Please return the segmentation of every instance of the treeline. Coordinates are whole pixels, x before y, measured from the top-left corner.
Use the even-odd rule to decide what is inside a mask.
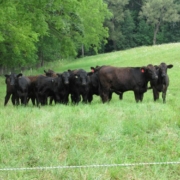
[[[145,45],[149,45],[166,43],[173,42],[180,42],[180,0],[111,0],[105,0],[108,5],[108,9],[111,11],[113,15],[110,19],[105,21],[105,25],[107,25],[109,29],[109,34],[108,43],[105,45],[104,52],[106,52],[125,49]]]
[[[25,67],[30,67],[35,65],[42,66],[46,62],[64,58],[80,57],[98,53],[102,53],[125,49],[145,45],[149,45],[180,41],[180,0],[89,0],[32,0],[28,1],[20,0],[0,0],[0,66],[1,70],[6,68]]]

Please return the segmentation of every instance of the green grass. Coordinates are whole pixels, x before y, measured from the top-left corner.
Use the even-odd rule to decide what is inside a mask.
[[[10,101],[6,107],[3,106],[5,91],[5,86],[4,77],[0,77],[0,81],[1,85],[0,90],[0,136],[1,143],[0,150],[0,168],[36,167],[93,165],[94,164],[116,164],[150,162],[163,162],[180,161],[180,98],[179,94],[180,80],[180,43],[176,43],[149,47],[143,47],[88,57],[69,62],[67,60],[51,63],[37,71],[34,70],[23,72],[25,75],[34,74],[42,74],[44,69],[52,69],[59,72],[69,69],[82,68],[89,71],[91,66],[102,65],[106,64],[117,66],[141,66],[149,64],[159,65],[162,61],[175,66],[167,71],[170,78],[170,85],[167,94],[167,103],[163,105],[161,97],[158,102],[154,102],[151,90],[144,94],[144,99],[142,103],[135,103],[133,92],[125,92],[123,101],[119,100],[117,95],[114,94],[112,100],[106,104],[102,104],[100,97],[94,96],[93,102],[89,105],[80,104],[76,106],[55,105],[38,108],[34,107],[30,104],[26,107],[13,107]],[[107,167],[64,169],[38,170],[0,171],[0,179],[5,180],[29,180],[33,179],[44,180],[68,179],[77,180],[81,179],[86,180],[115,180],[119,179],[138,180],[176,180],[180,179],[180,164],[173,164],[171,165],[152,165],[140,166],[118,167]]]

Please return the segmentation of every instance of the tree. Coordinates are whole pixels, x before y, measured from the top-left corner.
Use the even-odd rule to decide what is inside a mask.
[[[105,1],[108,5],[108,7],[112,14],[113,14],[111,18],[105,22],[106,25],[109,29],[109,41],[111,41],[113,45],[113,49],[116,50],[118,49],[118,42],[121,40],[122,36],[121,24],[124,20],[125,16],[125,13],[124,15],[126,5],[128,5],[129,1],[130,0],[105,0]]]
[[[83,29],[83,34],[78,41],[79,47],[82,51],[82,57],[84,52],[90,51],[93,50],[95,54],[96,53],[101,49],[102,45],[106,43],[106,39],[107,39],[109,35],[108,33],[108,29],[105,25],[104,27],[104,22],[105,20],[110,18],[111,16],[111,14],[108,9],[107,4],[104,3],[103,0],[90,0],[92,1],[86,0],[81,0],[80,9],[79,14],[83,23],[81,27],[82,31]]]
[[[142,7],[142,9],[140,13],[139,14],[141,18],[145,18],[147,23],[153,25],[154,27],[154,31],[153,42],[154,46],[156,44],[156,40],[157,34],[162,23],[165,22],[176,22],[180,20],[180,17],[177,10],[178,6],[173,0],[146,0]]]
[[[26,63],[31,62],[35,60],[35,55],[36,49],[35,44],[38,40],[38,33],[33,30],[31,23],[29,23],[29,17],[30,17],[28,13],[24,14],[23,4],[19,2],[9,1],[1,1],[0,6],[0,17],[1,15],[0,22],[0,65],[2,66],[6,66],[13,67],[26,64]]]
[[[125,49],[135,47],[135,38],[134,40],[135,36],[134,34],[135,30],[135,26],[133,18],[130,11],[128,10],[127,10],[123,13],[125,14],[124,21],[121,23],[122,37],[120,42],[118,42],[118,49]]]
[[[1,1],[0,6],[0,66],[6,66],[10,67],[20,66],[24,66],[38,62],[39,64],[43,64],[44,60],[47,61],[62,57],[75,57],[79,48],[83,45],[87,50],[92,46],[97,53],[101,46],[101,45],[108,36],[108,29],[103,25],[104,21],[110,14],[105,3],[101,0],[53,0],[55,1],[43,0],[39,1],[33,0],[29,1],[17,0],[9,0],[5,1]]]

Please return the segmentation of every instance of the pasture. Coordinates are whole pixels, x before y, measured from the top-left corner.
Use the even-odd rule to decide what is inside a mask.
[[[127,164],[131,163],[172,162],[180,162],[180,98],[179,94],[180,80],[180,43],[176,43],[147,47],[141,47],[127,50],[87,57],[71,61],[63,60],[48,64],[48,66],[41,68],[37,71],[31,70],[23,72],[24,75],[42,74],[44,69],[52,69],[57,72],[62,72],[68,69],[82,68],[89,71],[91,66],[101,65],[126,66],[142,66],[150,64],[158,65],[162,62],[169,64],[174,64],[173,68],[168,70],[168,74],[170,78],[170,85],[167,92],[166,104],[162,104],[162,97],[156,102],[153,101],[152,89],[144,94],[143,102],[136,104],[133,92],[129,91],[124,93],[124,98],[121,102],[115,93],[110,103],[102,104],[99,96],[95,96],[91,104],[80,104],[76,106],[70,105],[53,104],[52,106],[44,106],[40,108],[34,107],[30,102],[27,107],[19,106],[14,108],[9,100],[7,107],[3,107],[5,92],[5,78],[0,76],[0,138],[1,142],[0,151],[0,180],[28,180],[32,179],[45,180],[67,179],[78,180],[116,180],[146,180],[176,180],[180,179],[180,164],[132,166],[99,167],[71,168],[64,169],[60,168],[55,169],[13,170],[5,171],[4,168],[21,168],[44,167],[96,165]]]

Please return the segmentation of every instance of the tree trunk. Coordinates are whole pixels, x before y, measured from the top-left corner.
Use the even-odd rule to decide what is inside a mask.
[[[2,65],[0,65],[0,75],[3,75],[4,73],[4,69]]]
[[[82,43],[82,57],[84,57],[84,47]]]
[[[157,34],[159,30],[160,24],[160,22],[159,22],[155,25],[154,34],[153,41],[153,45],[156,45],[156,40]]]

